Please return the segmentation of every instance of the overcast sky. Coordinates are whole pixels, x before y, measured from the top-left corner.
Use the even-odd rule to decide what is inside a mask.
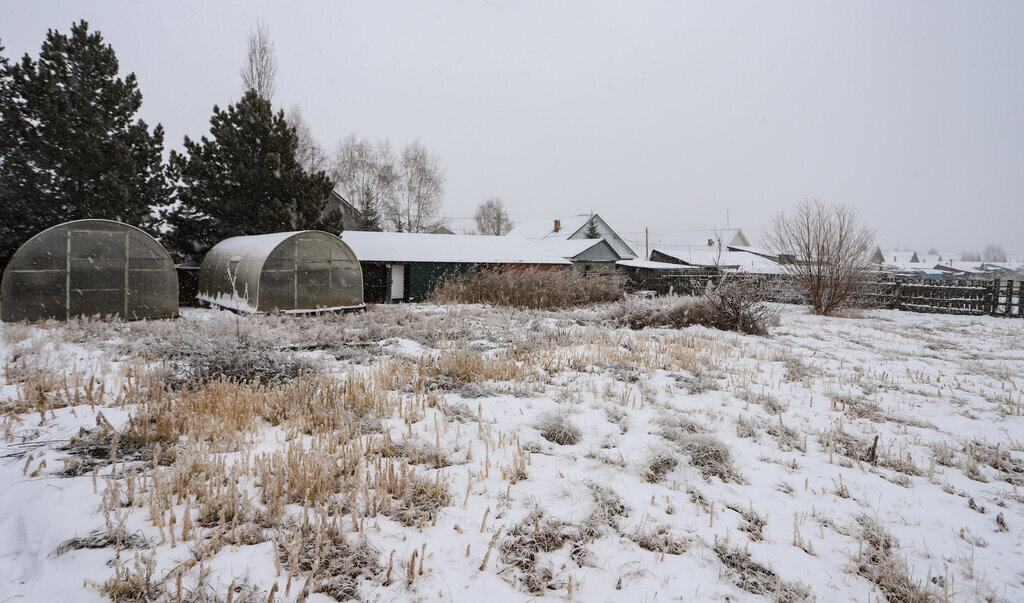
[[[183,137],[206,134],[213,105],[235,103],[242,94],[239,72],[248,33],[260,17],[267,23],[276,46],[279,68],[275,106],[300,107],[322,144],[331,150],[346,135],[389,139],[396,148],[417,138],[438,154],[447,174],[445,215],[468,218],[483,199],[500,196],[516,221],[596,211],[630,239],[642,241],[645,226],[654,232],[726,226],[726,214],[754,240],[773,214],[808,196],[854,205],[877,230],[881,244],[963,251],[998,242],[1013,254],[1024,252],[1024,2],[759,2],[755,3],[371,2],[14,2],[0,0],[0,37],[7,56],[36,55],[48,27],[67,32],[72,22],[83,17],[115,48],[123,71],[136,73],[144,99],[141,117],[166,127],[168,148],[180,148]]]

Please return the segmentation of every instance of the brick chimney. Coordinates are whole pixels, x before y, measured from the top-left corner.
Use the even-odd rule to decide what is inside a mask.
[[[556,233],[560,231],[561,227],[561,221],[557,219],[555,220],[554,221],[554,226],[553,231]]]

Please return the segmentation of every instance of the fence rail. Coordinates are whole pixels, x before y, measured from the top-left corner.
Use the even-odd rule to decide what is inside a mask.
[[[869,283],[853,302],[856,306],[889,308],[918,312],[964,315],[988,315],[1020,318],[1024,317],[1024,281],[1011,279],[969,280],[879,279]],[[674,273],[632,280],[632,288],[653,291],[658,294],[700,295],[710,282],[717,282],[723,275],[714,273],[686,274]],[[787,275],[743,275],[742,278],[759,278],[775,282],[778,286],[772,287],[774,302],[799,302],[803,300],[793,279]]]

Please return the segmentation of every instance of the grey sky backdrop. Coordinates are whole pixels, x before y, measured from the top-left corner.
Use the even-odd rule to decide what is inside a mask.
[[[136,72],[144,98],[142,117],[167,128],[167,147],[180,149],[182,137],[206,134],[213,105],[236,102],[242,93],[239,75],[248,33],[260,17],[270,26],[279,64],[276,106],[298,105],[327,149],[349,134],[391,140],[396,147],[418,138],[439,155],[447,173],[445,215],[466,217],[487,197],[501,196],[515,221],[596,210],[630,239],[640,240],[645,226],[655,233],[725,225],[728,207],[732,223],[756,238],[772,214],[807,196],[853,204],[878,231],[881,244],[960,251],[998,242],[1015,255],[1024,251],[1024,2],[893,2],[621,3],[259,2],[0,2],[0,39],[9,58],[37,52],[48,27],[68,31],[72,22],[83,17],[115,47],[123,72]]]

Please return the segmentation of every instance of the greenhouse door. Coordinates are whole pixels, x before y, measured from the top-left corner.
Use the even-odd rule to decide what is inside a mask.
[[[404,299],[405,295],[404,286],[405,266],[400,264],[395,264],[391,266],[391,299],[392,301]]]

